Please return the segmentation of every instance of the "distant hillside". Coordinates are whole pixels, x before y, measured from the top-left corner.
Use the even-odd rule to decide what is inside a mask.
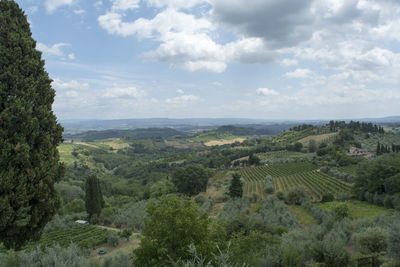
[[[159,137],[163,138],[176,137],[185,137],[186,135],[185,133],[169,128],[148,128],[144,129],[140,128],[141,129],[127,130],[118,130],[116,129],[100,131],[89,131],[77,134],[65,134],[64,139],[70,139],[86,141],[92,141],[111,138],[120,138],[124,137],[127,138],[142,139]]]
[[[235,126],[231,125],[223,126],[220,127],[215,130],[217,133],[224,134],[229,134],[237,136],[246,136],[259,135],[257,136],[264,135],[275,135],[287,130],[293,125],[289,124],[275,124],[273,125],[255,125]]]

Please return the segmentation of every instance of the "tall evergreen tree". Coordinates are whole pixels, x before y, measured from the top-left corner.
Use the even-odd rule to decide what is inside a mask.
[[[30,26],[24,13],[13,0],[0,0],[0,239],[6,247],[18,249],[32,238],[38,238],[47,222],[51,219],[59,205],[59,199],[54,187],[54,183],[59,181],[65,170],[60,162],[57,147],[62,140],[62,133],[63,129],[57,121],[52,109],[55,93],[51,86],[51,81],[44,67],[44,62],[41,58],[41,53],[35,49],[36,43],[31,36]]]
[[[87,212],[89,215],[89,221],[91,221],[93,216],[94,215],[95,215],[99,216],[103,207],[104,207],[104,201],[101,190],[98,178],[94,175],[90,175],[86,180],[85,189],[85,204]]]
[[[242,183],[240,179],[240,175],[236,173],[235,172],[232,176],[231,184],[229,188],[229,193],[230,197],[235,198],[241,198],[243,193],[243,187]]]

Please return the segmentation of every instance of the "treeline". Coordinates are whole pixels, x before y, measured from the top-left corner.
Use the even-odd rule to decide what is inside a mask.
[[[382,145],[379,141],[377,144],[376,151],[376,155],[381,155],[387,153],[393,152],[396,153],[400,152],[400,145],[398,145],[392,144],[391,146],[383,144]]]
[[[115,129],[100,131],[88,131],[83,133],[77,134],[66,134],[64,137],[65,139],[80,140],[87,142],[105,139],[114,138],[128,138],[141,139],[161,137],[162,138],[178,137],[183,137],[188,136],[184,133],[171,128],[148,128],[144,129],[140,128],[139,129],[129,130],[121,130]]]
[[[354,191],[360,200],[365,200],[372,203],[390,208],[394,208],[400,210],[400,153],[392,153],[380,156],[373,160],[363,163],[358,170],[354,186]]]
[[[344,129],[349,129],[352,131],[360,131],[366,133],[377,133],[384,134],[385,132],[383,128],[383,127],[370,123],[372,122],[366,123],[367,122],[349,121],[351,122],[347,123],[344,121],[335,121],[331,120],[326,126],[329,127],[330,131],[333,132]]]

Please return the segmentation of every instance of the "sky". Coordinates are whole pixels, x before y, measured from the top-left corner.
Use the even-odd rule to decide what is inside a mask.
[[[16,0],[27,16],[38,50],[42,51],[46,69],[53,81],[52,86],[57,91],[53,109],[59,120],[87,119],[162,118],[244,118],[273,119],[341,119],[391,116],[400,114],[400,0],[139,0]]]

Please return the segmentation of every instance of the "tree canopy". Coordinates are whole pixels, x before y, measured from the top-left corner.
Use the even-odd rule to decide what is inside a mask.
[[[95,215],[99,216],[103,207],[104,207],[105,202],[104,202],[98,178],[94,175],[90,175],[86,180],[85,189],[85,198],[86,210],[89,215],[89,220],[91,220],[93,216],[94,215]]]
[[[59,199],[54,187],[54,183],[58,182],[63,175],[65,169],[59,162],[58,145],[62,140],[62,133],[63,129],[57,121],[52,109],[55,93],[51,86],[51,80],[44,68],[44,62],[41,58],[41,53],[35,49],[36,43],[32,37],[29,24],[24,13],[14,1],[0,0],[0,7],[0,150],[0,238],[4,243],[6,247],[21,248],[29,239],[39,237],[42,230],[46,224],[53,216],[59,206]]]
[[[194,195],[206,190],[208,179],[210,175],[209,174],[206,169],[199,165],[188,165],[190,166],[180,168],[175,171],[172,176],[172,181],[175,185],[178,191],[178,192],[186,194],[190,196]]]
[[[184,260],[190,258],[189,245],[194,245],[199,253],[209,261],[212,257],[212,252],[216,249],[216,245],[212,240],[209,229],[210,221],[206,213],[200,213],[196,204],[187,199],[180,198],[172,195],[170,196],[163,196],[157,201],[153,201],[148,204],[147,209],[148,216],[145,219],[145,226],[142,231],[140,247],[134,251],[134,263],[139,266],[166,266],[172,261],[180,259]]]

